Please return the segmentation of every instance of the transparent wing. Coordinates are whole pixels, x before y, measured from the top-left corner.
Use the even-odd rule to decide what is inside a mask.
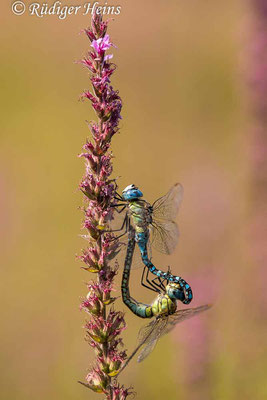
[[[148,324],[143,327],[139,332],[138,337],[138,345],[128,359],[124,365],[122,369],[123,370],[131,360],[143,345],[144,347],[140,354],[138,358],[138,362],[143,361],[154,349],[156,344],[160,337],[166,334],[172,330],[177,324],[198,314],[209,309],[213,305],[207,304],[194,308],[183,310],[178,311],[172,315],[168,316],[159,317],[153,320]]]
[[[157,323],[157,320],[155,319],[154,318],[151,322],[144,326],[139,330],[138,337],[138,345],[143,345],[148,338],[152,332]]]
[[[178,213],[179,207],[181,203],[183,195],[183,189],[182,185],[177,183],[172,187],[166,195],[160,198],[154,202],[153,206],[153,222],[150,228],[151,236],[151,242],[153,247],[162,253],[167,254],[171,254],[174,250],[178,242],[179,234],[179,230],[177,224],[173,221]]]
[[[157,319],[153,319],[150,323],[141,328],[138,335],[138,344],[134,351],[132,353],[128,358],[121,369],[118,375],[122,372],[142,346],[147,342],[149,342],[151,336],[158,324],[159,323]],[[155,345],[154,343],[153,347],[153,349]],[[151,352],[153,350],[152,348]]]
[[[169,192],[164,196],[163,196],[154,202],[152,206],[153,208],[153,218],[158,219],[170,220],[174,220],[178,212],[183,196],[183,188],[181,184],[177,183],[169,190]]]
[[[180,310],[175,313],[174,314],[169,316],[168,322],[168,326],[166,328],[164,332],[164,334],[166,334],[172,330],[177,324],[198,314],[207,310],[211,308],[212,306],[211,304],[207,304],[194,308]]]
[[[174,250],[178,242],[179,234],[179,230],[177,224],[173,221],[168,221],[164,222],[158,221],[153,221],[153,222],[150,228],[150,234],[151,240],[150,238],[151,243],[154,248],[162,253],[167,254],[171,254]]]
[[[121,228],[127,213],[127,208],[126,206],[123,210],[123,207],[117,207],[119,208],[114,208],[113,217],[109,224],[110,229],[115,231]],[[118,233],[119,235],[119,232]]]
[[[148,325],[141,329],[139,333],[139,348],[141,345],[145,345],[140,354],[137,361],[140,362],[144,360],[153,350],[158,340],[163,334],[166,327],[167,327],[168,318],[167,316],[165,317],[161,317],[154,320]]]

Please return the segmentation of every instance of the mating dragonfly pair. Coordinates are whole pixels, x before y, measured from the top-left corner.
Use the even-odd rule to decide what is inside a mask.
[[[171,254],[177,245],[179,234],[178,226],[174,220],[178,212],[183,196],[183,187],[179,184],[175,184],[166,195],[155,201],[152,205],[143,199],[143,193],[134,185],[129,185],[123,190],[122,195],[116,194],[115,198],[118,202],[115,206],[118,213],[125,212],[122,225],[119,229],[113,230],[113,232],[123,232],[116,237],[120,238],[128,234],[128,241],[121,286],[123,302],[136,315],[142,318],[155,318],[139,331],[139,344],[122,368],[120,373],[140,348],[145,345],[138,359],[139,362],[146,358],[154,348],[159,338],[170,331],[178,323],[208,309],[211,305],[205,305],[195,308],[184,310],[177,310],[177,300],[181,301],[185,304],[189,304],[193,297],[191,287],[183,278],[171,274],[170,269],[166,272],[159,270],[153,265],[151,257],[151,245],[164,254]],[[159,294],[150,306],[137,301],[131,297],[129,286],[130,276],[136,244],[138,245],[142,262],[144,266],[141,281],[143,286]],[[154,275],[153,279],[149,277],[152,273]]]

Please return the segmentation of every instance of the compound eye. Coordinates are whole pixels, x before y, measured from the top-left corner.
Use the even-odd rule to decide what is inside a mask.
[[[133,189],[133,185],[131,185],[133,184],[129,185],[125,188],[124,189],[122,192],[123,193],[125,193],[129,190]]]

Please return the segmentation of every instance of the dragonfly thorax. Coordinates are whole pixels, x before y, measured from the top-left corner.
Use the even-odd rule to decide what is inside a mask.
[[[176,310],[177,306],[176,304],[176,300],[171,299],[167,294],[162,294],[157,297],[157,299],[152,303],[151,308],[152,306],[152,312],[155,317],[165,315],[169,315],[173,314]]]
[[[144,200],[137,200],[135,201],[131,201],[128,206],[129,207],[131,219],[136,232],[148,232],[149,226],[152,222],[152,208],[149,203],[148,203]]]

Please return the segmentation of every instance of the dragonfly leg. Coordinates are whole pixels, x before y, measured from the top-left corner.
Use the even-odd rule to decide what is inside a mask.
[[[127,206],[127,204],[126,206],[123,202],[123,204],[115,204],[110,206],[110,207],[115,209],[116,212],[120,214],[120,213],[124,211]],[[118,207],[122,207],[122,209],[120,210],[118,210]]]
[[[149,281],[148,277],[149,269],[146,267],[143,268],[143,269],[141,281],[141,285],[152,291],[159,293],[160,292],[158,288]],[[144,276],[146,272],[146,278],[145,280],[147,284],[144,283]]]
[[[149,279],[149,275],[151,272],[147,267],[146,269],[146,282],[151,286],[159,293],[161,293],[161,288],[159,284],[155,282],[154,278],[152,281]]]
[[[166,278],[158,277],[154,277],[156,278],[152,279],[152,282],[156,285],[158,285],[164,292],[165,290],[165,286],[163,282],[166,280],[167,282],[167,279]],[[157,280],[159,282],[154,282]]]
[[[121,227],[117,229],[113,229],[109,230],[108,229],[103,231],[104,232],[113,232],[111,233],[117,232],[121,232],[124,228],[124,226],[126,230],[125,231],[121,236],[125,234],[127,232],[128,228],[128,216],[126,215],[124,219]]]
[[[115,194],[115,199],[122,201],[124,201],[123,197],[116,191]]]
[[[117,236],[116,237],[115,239],[117,240],[118,239],[125,235],[129,231],[129,227],[130,225],[128,216],[126,214],[122,227],[121,231],[123,229],[123,225],[125,225],[125,231],[121,234]]]
[[[148,268],[147,273],[146,280],[152,285],[157,288],[157,289],[160,293],[163,290],[165,293],[165,287],[162,282],[162,278],[157,276],[157,277],[154,278],[150,281],[148,277],[151,272]]]

